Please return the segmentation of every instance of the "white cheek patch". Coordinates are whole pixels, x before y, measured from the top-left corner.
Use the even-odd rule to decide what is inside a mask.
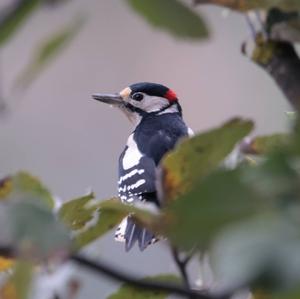
[[[158,111],[165,107],[169,105],[169,104],[168,100],[162,97],[148,97],[144,100],[145,102],[143,109],[144,110],[148,112],[153,112]]]
[[[169,101],[166,99],[162,97],[155,96],[151,96],[144,94],[144,99],[141,101],[130,100],[129,103],[135,107],[136,107],[148,113],[155,112],[160,110],[165,107],[169,105]]]
[[[140,160],[141,159],[143,155],[142,154],[139,150],[136,143],[133,138],[133,134],[129,136],[127,144],[128,147],[126,151],[122,162],[124,170],[127,170],[139,164]]]

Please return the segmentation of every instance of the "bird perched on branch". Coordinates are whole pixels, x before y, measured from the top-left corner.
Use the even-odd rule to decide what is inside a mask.
[[[130,85],[124,89],[120,93],[112,94],[94,94],[93,98],[97,100],[120,108],[134,125],[133,133],[129,137],[125,148],[121,154],[119,160],[119,170],[118,195],[122,202],[129,204],[135,204],[140,203],[149,204],[156,207],[160,206],[156,188],[156,170],[160,161],[166,152],[172,149],[181,137],[189,135],[191,131],[186,125],[182,118],[182,110],[175,92],[168,88],[160,84],[143,82]],[[126,251],[130,250],[137,241],[140,249],[144,250],[148,245],[156,241],[155,235],[144,228],[139,226],[128,216],[121,223],[117,229],[115,235],[116,240],[124,242]]]

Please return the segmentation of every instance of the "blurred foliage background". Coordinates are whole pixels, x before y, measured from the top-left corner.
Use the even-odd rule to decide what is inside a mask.
[[[299,219],[299,131],[296,112],[299,107],[299,59],[293,47],[299,40],[299,1],[246,1],[214,0],[210,1],[142,0],[111,1],[49,0],[6,0],[0,4],[0,158],[2,179],[0,185],[0,242],[4,256],[0,259],[1,277],[0,298],[61,298],[166,298],[170,293],[137,290],[124,284],[118,291],[116,284],[100,276],[94,275],[72,262],[61,263],[70,255],[80,250],[94,260],[100,260],[138,276],[181,284],[169,251],[168,241],[162,241],[141,254],[136,251],[124,254],[122,246],[113,242],[110,231],[127,213],[134,213],[136,220],[159,234],[166,236],[171,244],[186,252],[193,251],[193,262],[186,264],[192,285],[208,290],[208,295],[229,297],[238,291],[247,292],[241,298],[248,297],[250,289],[254,298],[299,298],[300,244],[298,225]],[[159,216],[120,204],[117,199],[101,200],[115,195],[117,159],[131,127],[114,111],[108,110],[89,99],[92,93],[100,91],[116,92],[131,83],[140,81],[161,82],[176,89],[184,109],[184,118],[198,133],[193,139],[184,142],[162,161],[161,192],[167,204]],[[13,255],[5,254],[7,248],[13,248]],[[240,50],[243,41],[243,54]]]

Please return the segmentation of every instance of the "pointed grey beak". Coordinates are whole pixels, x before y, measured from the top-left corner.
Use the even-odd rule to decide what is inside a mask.
[[[98,101],[112,105],[120,105],[124,104],[123,99],[120,94],[94,94],[92,95],[93,99],[94,99]]]

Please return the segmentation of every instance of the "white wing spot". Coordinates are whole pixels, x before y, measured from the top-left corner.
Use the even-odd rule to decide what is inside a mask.
[[[141,179],[136,182],[136,183],[129,186],[128,187],[127,189],[130,190],[135,189],[144,184],[145,184],[146,180],[145,179]]]
[[[122,163],[123,165],[124,170],[130,169],[131,168],[136,165],[138,165],[143,155],[142,154],[139,150],[136,143],[133,138],[133,134],[131,134],[128,139],[127,144],[128,147],[124,155]]]
[[[143,169],[135,169],[131,171],[123,176],[119,179],[118,184],[120,184],[124,181],[133,176],[136,174],[139,174],[140,175],[144,173],[146,171]]]

